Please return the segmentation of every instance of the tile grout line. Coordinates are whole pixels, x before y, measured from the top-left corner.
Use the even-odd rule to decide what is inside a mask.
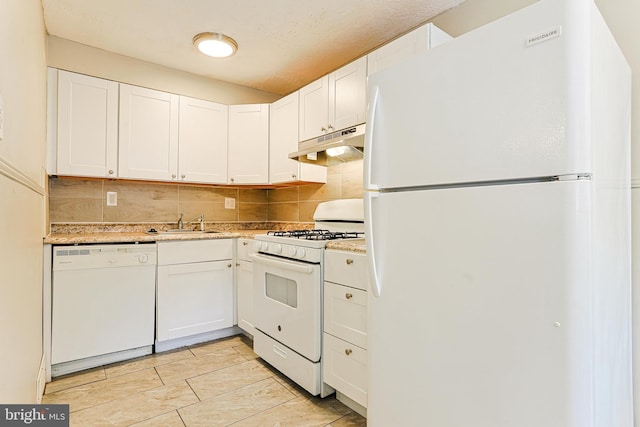
[[[233,423],[227,425],[227,427],[232,426],[239,423],[256,416],[265,412],[281,406],[298,398],[289,390],[281,384],[275,379],[273,375],[270,378],[274,380],[274,381],[282,386],[292,397],[289,399],[281,403],[272,406],[256,413],[246,417],[233,422]],[[245,386],[240,388],[247,387]],[[263,381],[265,380],[260,380]]]

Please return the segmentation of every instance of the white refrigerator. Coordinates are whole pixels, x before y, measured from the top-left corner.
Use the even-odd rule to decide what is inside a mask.
[[[630,69],[596,7],[590,0],[543,0],[369,77],[369,105],[364,168],[367,251],[370,262],[368,426],[377,427],[628,427],[632,425],[630,234]]]

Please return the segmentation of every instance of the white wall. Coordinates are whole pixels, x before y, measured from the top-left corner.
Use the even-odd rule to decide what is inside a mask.
[[[631,165],[632,187],[633,249],[632,262],[633,296],[634,330],[634,399],[635,425],[640,427],[640,230],[640,25],[640,0],[594,0],[623,52],[632,69],[632,154]],[[535,0],[467,0],[463,4],[440,15],[433,20],[436,25],[455,36],[462,34],[498,18],[535,2]]]
[[[271,93],[184,72],[81,44],[65,39],[52,36],[47,36],[48,50],[48,65],[52,67],[145,87],[226,104],[267,103],[278,99],[282,96]]]
[[[1,0],[0,5],[0,90],[4,103],[4,139],[0,141],[0,336],[2,340],[0,355],[0,403],[36,403],[36,380],[42,356],[42,240],[44,232],[44,212],[45,202],[44,178],[46,99],[46,65],[45,36],[41,4],[39,0]]]

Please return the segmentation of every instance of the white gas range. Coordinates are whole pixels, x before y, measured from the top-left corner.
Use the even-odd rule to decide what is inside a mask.
[[[276,231],[255,236],[255,253],[250,255],[254,263],[254,319],[256,331],[254,338],[254,351],[265,360],[312,394],[324,396],[332,393],[333,389],[323,383],[321,366],[322,348],[322,327],[324,251],[327,241],[343,239],[364,239],[364,216],[362,199],[344,199],[319,204],[314,214],[315,230]]]

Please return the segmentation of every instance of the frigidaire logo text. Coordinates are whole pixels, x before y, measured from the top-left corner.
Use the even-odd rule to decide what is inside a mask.
[[[553,36],[558,35],[558,31],[559,30],[555,29],[553,30],[536,36],[529,39],[528,41],[529,43],[533,43],[541,41],[545,39]]]
[[[558,26],[553,28],[552,28],[536,34],[528,36],[526,40],[526,46],[530,46],[555,38],[561,36],[562,32],[562,26]]]

